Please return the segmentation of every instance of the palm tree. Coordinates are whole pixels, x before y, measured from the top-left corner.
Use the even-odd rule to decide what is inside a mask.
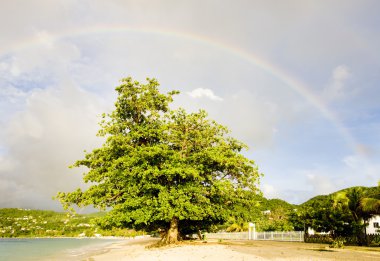
[[[371,197],[374,195],[366,195],[361,187],[354,187],[347,191],[344,191],[336,194],[334,202],[334,206],[340,205],[346,206],[350,212],[352,216],[356,228],[353,232],[357,235],[358,243],[361,244],[367,244],[366,239],[366,228],[368,224],[369,219],[375,215],[380,214],[380,199],[377,197]]]

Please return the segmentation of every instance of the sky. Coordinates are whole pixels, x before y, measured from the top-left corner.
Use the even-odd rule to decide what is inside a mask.
[[[353,186],[376,186],[380,179],[380,51],[380,2],[375,0],[334,0],[330,1],[296,0],[279,1],[175,0],[140,1],[120,0],[47,0],[13,1],[0,0],[0,208],[11,207],[62,210],[60,203],[51,199],[59,191],[71,191],[79,187],[86,188],[81,178],[86,169],[69,169],[70,165],[84,157],[84,152],[101,146],[103,140],[96,136],[101,113],[112,111],[116,96],[115,88],[121,79],[129,76],[143,83],[147,77],[158,79],[162,93],[177,89],[182,93],[175,98],[173,108],[183,107],[190,112],[205,109],[211,118],[228,127],[232,136],[246,143],[250,149],[243,154],[255,161],[264,176],[260,180],[260,187],[265,197],[283,199],[291,203],[299,204],[314,196]]]

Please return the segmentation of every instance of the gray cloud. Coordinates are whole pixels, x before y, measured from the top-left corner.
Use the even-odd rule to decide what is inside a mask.
[[[73,189],[81,184],[81,171],[68,170],[68,166],[84,156],[83,150],[92,148],[101,142],[95,136],[97,129],[97,115],[101,114],[102,109],[96,97],[79,89],[75,86],[66,85],[61,87],[34,91],[29,95],[25,110],[15,115],[4,132],[2,139],[7,149],[7,154],[1,158],[0,179],[2,196],[0,202],[0,206],[13,206],[17,205],[38,207],[42,199],[44,206],[51,206],[58,205],[50,200],[58,191],[65,191]]]

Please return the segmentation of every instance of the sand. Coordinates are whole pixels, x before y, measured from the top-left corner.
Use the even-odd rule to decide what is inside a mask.
[[[156,242],[156,239],[142,239],[131,242],[116,244],[110,247],[110,251],[103,254],[91,257],[91,260],[100,261],[111,261],[109,260],[122,261],[173,261],[184,260],[182,261],[193,260],[208,260],[212,261],[229,260],[265,260],[265,259],[248,254],[241,253],[231,249],[227,246],[214,243],[202,243],[202,242],[190,244],[185,244],[156,248],[147,248],[145,247]]]
[[[208,260],[212,261],[235,260],[249,261],[252,260],[309,260],[343,260],[347,261],[352,260],[380,260],[380,251],[374,251],[351,249],[330,249],[325,245],[288,242],[260,241],[245,241],[213,242],[202,243],[202,242],[183,243],[178,245],[158,248],[145,248],[158,240],[156,239],[146,238],[142,239],[131,240],[115,244],[109,247],[107,252],[102,254],[90,257],[87,261],[167,261]]]

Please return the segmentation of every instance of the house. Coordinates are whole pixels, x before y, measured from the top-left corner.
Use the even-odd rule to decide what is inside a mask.
[[[322,235],[328,235],[330,234],[330,230],[329,232],[317,232],[313,229],[310,227],[308,227],[307,232],[308,235],[313,235],[317,234]]]
[[[368,224],[366,228],[366,234],[380,234],[380,215],[376,215],[369,219]],[[315,232],[315,230],[309,227],[307,232],[309,235],[320,234],[329,234],[329,232],[321,232],[319,233]]]
[[[368,225],[366,229],[366,233],[369,234],[380,234],[380,215],[376,215],[369,219]]]

